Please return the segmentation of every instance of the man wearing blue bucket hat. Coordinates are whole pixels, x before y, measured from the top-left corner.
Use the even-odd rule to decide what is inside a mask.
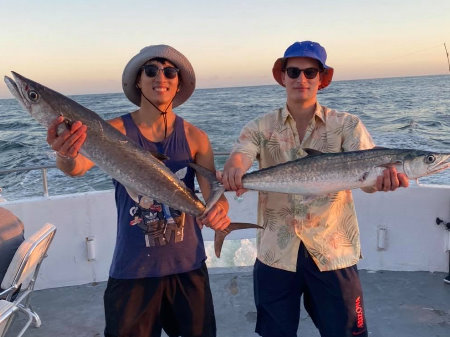
[[[266,337],[296,336],[300,318],[300,302],[303,294],[304,306],[323,337],[368,336],[364,311],[362,290],[356,265],[361,255],[359,230],[351,191],[341,191],[332,195],[325,195],[311,201],[300,195],[269,192],[259,192],[258,209],[258,224],[265,228],[257,233],[257,259],[254,266],[254,292],[257,312],[256,333]],[[286,89],[286,103],[284,107],[250,121],[243,129],[224,167],[222,182],[227,189],[236,191],[238,195],[244,193],[241,178],[257,158],[261,169],[306,156],[305,148],[326,152],[336,152],[360,150],[373,148],[374,144],[370,135],[358,117],[323,106],[317,101],[317,93],[328,86],[332,81],[334,69],[326,64],[327,55],[325,50],[318,42],[304,41],[295,43],[288,47],[283,56],[275,61],[272,71],[275,80]],[[386,169],[383,176],[379,177],[375,186],[367,188],[365,192],[389,191],[408,186],[408,178],[392,169]]]

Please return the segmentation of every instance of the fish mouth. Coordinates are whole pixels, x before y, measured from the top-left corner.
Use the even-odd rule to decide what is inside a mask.
[[[11,78],[7,76],[4,76],[4,80],[8,88],[11,93],[16,99],[24,108],[28,109],[27,102],[24,98],[23,93],[22,94],[23,90],[22,85],[21,87],[16,83],[22,84],[22,83],[20,79],[21,76],[13,71],[11,72],[15,80],[15,81]]]

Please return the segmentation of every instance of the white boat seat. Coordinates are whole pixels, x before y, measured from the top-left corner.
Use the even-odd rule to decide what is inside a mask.
[[[11,323],[13,315],[13,314],[17,309],[17,307],[12,303],[8,301],[4,300],[0,300],[0,336],[3,337],[5,334],[7,329]]]
[[[16,251],[3,279],[0,287],[5,290],[0,292],[0,298],[3,305],[7,305],[4,301],[8,302],[13,306],[11,310],[21,312],[27,315],[28,319],[25,325],[17,336],[18,337],[23,335],[33,321],[36,327],[40,327],[41,323],[39,316],[35,313],[31,307],[29,298],[34,289],[40,266],[54,237],[57,228],[52,224],[47,223],[40,229],[23,242]],[[4,334],[11,323],[11,318],[8,319],[9,323],[5,323],[5,331],[1,332]],[[0,332],[0,337],[3,336]]]

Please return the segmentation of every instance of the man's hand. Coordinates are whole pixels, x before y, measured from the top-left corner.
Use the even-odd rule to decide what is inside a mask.
[[[230,224],[230,220],[227,214],[227,211],[222,204],[223,203],[219,200],[210,210],[207,214],[202,217],[197,217],[197,222],[203,226],[204,225],[213,229],[214,230],[223,230],[227,228]]]
[[[223,184],[226,190],[236,191],[236,195],[239,196],[246,192],[248,190],[243,188],[242,183],[242,177],[247,171],[251,166],[252,162],[247,156],[242,153],[237,152],[232,154],[227,160],[224,166],[223,172],[217,171],[216,174],[217,179]]]
[[[74,122],[71,126],[70,129],[66,127],[62,133],[58,134],[58,131],[64,123],[64,119],[62,116],[58,116],[49,126],[47,132],[47,141],[51,148],[57,152],[61,156],[67,158],[73,158],[77,157],[78,153],[86,138],[87,127],[78,121]]]
[[[400,187],[405,187],[405,188],[409,186],[409,181],[407,177],[404,173],[398,173],[395,167],[389,167],[383,171],[383,175],[378,176],[376,183],[373,187],[362,188],[362,190],[368,193],[372,193],[378,191],[385,191],[383,192],[394,191]]]
[[[226,190],[231,191],[236,191],[236,196],[240,196],[249,190],[242,188],[242,177],[245,172],[238,168],[232,168],[228,170],[224,170],[224,172],[216,171],[216,176],[217,180],[223,184]]]
[[[399,187],[405,187],[405,188],[409,186],[409,181],[407,177],[404,173],[397,173],[396,167],[391,167],[384,170],[382,176],[377,177],[376,187],[378,191],[383,191],[387,192],[396,190]]]

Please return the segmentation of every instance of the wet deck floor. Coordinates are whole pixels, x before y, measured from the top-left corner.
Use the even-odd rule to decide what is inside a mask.
[[[450,337],[450,285],[443,283],[444,273],[415,272],[397,272],[383,271],[373,272],[362,270],[360,272],[364,293],[365,308],[370,337]],[[84,337],[103,336],[104,321],[103,306],[103,293],[107,284],[103,282],[96,285],[86,285],[57,288],[35,291],[31,300],[34,309],[40,316],[43,324],[38,329],[31,325],[24,337],[54,337],[69,336]],[[253,299],[252,275],[249,267],[243,268],[216,268],[210,269],[211,283],[215,306],[218,337],[243,337],[258,336],[254,331],[256,315]],[[303,309],[297,336],[318,337],[319,334],[308,316]],[[21,314],[16,320],[6,337],[14,337],[24,321]]]

